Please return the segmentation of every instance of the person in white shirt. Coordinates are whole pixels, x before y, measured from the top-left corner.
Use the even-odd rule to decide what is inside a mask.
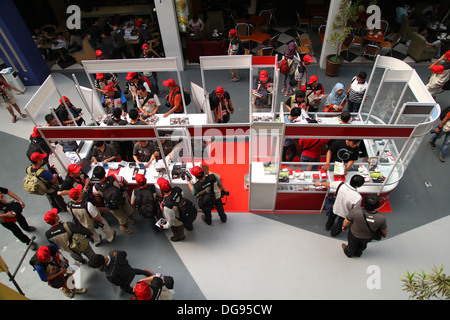
[[[324,186],[337,191],[335,191],[336,195],[336,199],[333,206],[333,212],[329,214],[325,227],[327,231],[331,231],[331,236],[335,237],[341,233],[343,223],[349,212],[361,206],[362,197],[356,189],[360,187],[364,184],[364,178],[360,175],[354,175],[350,180],[350,184],[341,181],[323,182],[316,181],[314,186]],[[338,218],[336,223],[335,224],[336,218]]]
[[[367,74],[362,71],[357,76],[353,78],[348,90],[347,94],[348,98],[348,111],[353,112],[358,112],[360,108],[366,89],[367,91],[368,84],[366,80]]]

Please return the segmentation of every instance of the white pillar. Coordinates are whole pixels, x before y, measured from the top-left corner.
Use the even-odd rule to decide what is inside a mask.
[[[336,52],[336,48],[332,46],[332,44],[327,41],[328,38],[330,33],[332,33],[332,26],[334,19],[338,12],[341,1],[342,0],[331,0],[330,3],[328,15],[327,20],[326,29],[324,37],[319,65],[321,69],[325,69],[326,67],[326,57],[331,54],[333,54]]]
[[[159,27],[166,57],[173,57],[177,59],[178,67],[180,71],[184,70],[184,61],[181,44],[175,7],[175,1],[170,0],[165,0],[161,1],[157,0],[154,2],[158,19]]]

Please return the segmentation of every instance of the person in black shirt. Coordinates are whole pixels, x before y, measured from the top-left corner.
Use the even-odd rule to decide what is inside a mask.
[[[360,140],[352,140],[346,139],[348,140],[333,140],[330,142],[326,157],[326,164],[321,168],[328,171],[330,163],[337,161],[346,163],[344,175],[345,175],[353,164],[358,158],[359,152],[359,144]]]
[[[224,87],[218,86],[215,91],[212,92],[209,97],[210,103],[210,107],[214,114],[214,118],[216,123],[228,123],[230,119],[231,114],[233,114],[234,110],[229,93],[222,88]]]

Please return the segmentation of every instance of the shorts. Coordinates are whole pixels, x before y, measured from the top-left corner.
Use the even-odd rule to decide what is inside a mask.
[[[0,104],[6,108],[7,108],[11,105],[16,104],[16,100],[13,94],[11,92],[10,94],[0,95]]]
[[[134,211],[133,207],[131,206],[129,201],[127,200],[126,199],[126,203],[120,208],[116,210],[109,210],[116,218],[121,226],[126,224],[127,222],[127,217],[131,216]]]

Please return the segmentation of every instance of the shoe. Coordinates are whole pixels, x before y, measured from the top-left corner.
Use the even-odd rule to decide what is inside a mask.
[[[24,114],[22,112],[20,115],[22,118],[26,118],[28,116]]]
[[[134,232],[129,228],[126,228],[122,226],[120,226],[119,229],[123,232],[127,234],[130,234]]]
[[[32,226],[27,227],[29,228],[24,229],[24,230],[29,232],[36,231],[36,227]]]
[[[30,245],[30,250],[35,251],[37,250],[37,246],[36,243],[32,242]]]
[[[440,154],[439,152],[438,157],[441,162],[445,162],[444,156],[441,152]]]
[[[16,123],[17,119],[17,117],[15,114],[12,119],[12,123]]]
[[[227,219],[227,215],[226,214],[222,217],[220,217],[220,219],[222,223],[226,223]]]
[[[67,297],[69,298],[73,298],[74,297],[74,293],[72,291],[61,288],[62,289],[60,289],[63,294]]]
[[[211,225],[211,221],[208,222],[207,220],[206,222],[205,215],[202,215],[201,217],[202,221],[209,225]]]
[[[342,243],[341,245],[343,252],[346,248],[348,246],[344,243]]]
[[[101,246],[102,240],[102,235],[99,235],[99,242],[98,243],[94,243],[95,247],[97,247]]]
[[[85,288],[81,288],[79,289],[75,289],[71,291],[75,294],[83,294],[87,292],[87,289]]]
[[[435,148],[435,143],[434,143],[430,141],[428,141],[428,145],[431,150],[434,150]]]

